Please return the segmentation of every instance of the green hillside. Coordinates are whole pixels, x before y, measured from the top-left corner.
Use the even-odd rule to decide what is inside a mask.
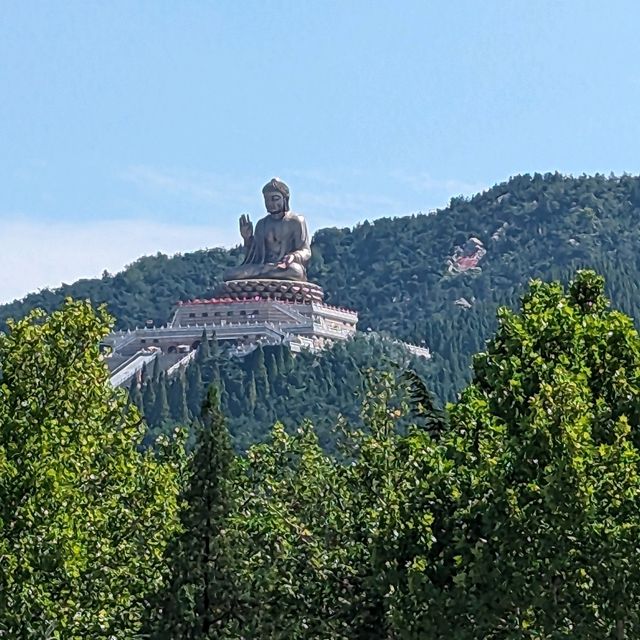
[[[557,174],[517,176],[471,198],[454,198],[449,206],[434,213],[365,222],[352,229],[324,229],[315,234],[310,278],[324,286],[329,302],[359,310],[361,331],[368,328],[416,343],[425,342],[435,354],[429,382],[440,399],[451,399],[469,376],[470,355],[482,349],[486,338],[494,328],[496,308],[504,304],[513,306],[530,278],[567,281],[577,268],[591,266],[606,278],[608,293],[616,307],[638,318],[640,265],[636,255],[640,217],[640,177],[568,176]],[[170,317],[173,304],[180,299],[210,296],[224,268],[239,261],[239,250],[212,249],[168,258],[163,255],[142,258],[120,273],[31,294],[23,300],[0,307],[0,328],[8,317],[20,317],[33,307],[56,308],[65,296],[91,298],[95,303],[106,302],[120,329],[149,322],[164,324]],[[448,272],[447,261],[457,247],[465,244],[471,236],[480,239],[487,251],[479,263],[480,271],[454,274]]]
[[[348,341],[336,343],[319,357],[304,351],[294,357],[287,346],[259,347],[244,358],[231,355],[226,348],[220,349],[215,340],[202,340],[197,356],[182,373],[167,379],[159,370],[145,371],[141,386],[133,380],[129,392],[131,399],[145,417],[149,427],[145,442],[152,443],[159,434],[171,432],[176,425],[184,425],[198,417],[209,385],[214,382],[220,391],[221,406],[228,420],[229,429],[237,448],[242,450],[265,439],[276,422],[282,422],[291,432],[308,420],[312,422],[321,444],[325,450],[334,451],[339,434],[334,430],[340,416],[354,424],[359,424],[369,370],[386,370],[400,377],[407,368],[428,379],[432,369],[431,362],[410,355],[404,347],[373,334],[365,334]]]

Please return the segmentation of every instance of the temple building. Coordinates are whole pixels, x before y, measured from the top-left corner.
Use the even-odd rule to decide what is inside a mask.
[[[172,366],[181,363],[186,364],[199,345],[204,334],[231,348],[232,352],[239,356],[246,355],[259,345],[287,344],[294,353],[304,349],[318,351],[334,341],[347,339],[355,334],[358,317],[357,312],[314,301],[303,302],[255,296],[249,299],[235,299],[228,297],[217,297],[179,302],[170,323],[165,327],[139,328],[134,330],[113,332],[103,342],[110,352],[108,362],[112,372],[112,382],[117,386],[123,385],[136,373],[159,357],[163,358],[162,370],[170,370]]]
[[[162,371],[169,375],[186,365],[196,352],[203,336],[229,346],[232,353],[242,357],[260,345],[286,344],[294,353],[304,349],[317,352],[335,341],[347,340],[355,334],[358,315],[356,311],[325,304],[322,288],[307,280],[306,267],[311,255],[310,240],[304,217],[289,210],[289,188],[275,177],[264,186],[263,194],[268,214],[257,222],[255,229],[246,214],[240,217],[240,231],[245,247],[245,258],[243,263],[226,271],[212,298],[179,302],[168,326],[113,332],[103,341],[114,387],[124,385],[142,370],[157,361]],[[430,357],[428,349],[411,345],[405,345],[415,356]]]

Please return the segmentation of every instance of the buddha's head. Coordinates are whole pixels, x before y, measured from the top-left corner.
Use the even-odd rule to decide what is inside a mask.
[[[263,187],[262,191],[265,202],[265,206],[269,214],[275,217],[282,217],[289,209],[289,196],[290,192],[288,186],[283,182],[277,178],[273,178]]]

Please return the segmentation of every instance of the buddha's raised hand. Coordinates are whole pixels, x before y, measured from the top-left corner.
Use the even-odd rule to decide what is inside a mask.
[[[240,234],[245,241],[247,241],[253,237],[253,225],[248,215],[244,214],[240,216],[239,223]]]

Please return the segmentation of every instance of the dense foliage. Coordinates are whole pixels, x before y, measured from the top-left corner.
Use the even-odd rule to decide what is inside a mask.
[[[324,229],[315,234],[310,277],[323,286],[331,303],[359,310],[361,331],[369,327],[418,344],[423,341],[433,350],[436,365],[428,383],[440,399],[452,399],[469,379],[471,355],[482,349],[486,338],[494,331],[497,308],[502,305],[514,306],[531,277],[567,282],[577,268],[592,267],[606,277],[609,294],[617,306],[634,317],[640,317],[639,272],[636,230],[640,222],[640,177],[568,176],[557,174],[517,176],[469,199],[454,198],[448,207],[431,214],[365,222],[352,229]],[[20,317],[36,306],[52,312],[67,295],[106,304],[121,328],[143,326],[148,320],[158,325],[169,321],[173,305],[179,300],[210,295],[224,268],[239,261],[239,252],[215,249],[169,258],[162,255],[140,259],[120,274],[93,280],[83,280],[55,291],[43,291],[27,296],[24,300],[0,307],[0,329],[8,317]],[[472,236],[481,239],[488,252],[479,264],[482,272],[449,274],[446,259]]]
[[[308,421],[292,431],[277,423],[267,440],[235,455],[219,400],[224,387],[224,354],[201,352],[198,372],[212,380],[186,463],[179,447],[159,446],[156,454],[140,452],[139,414],[120,391],[111,389],[97,348],[107,320],[85,303],[69,303],[49,317],[36,311],[0,338],[0,560],[0,633],[10,638],[85,638],[335,640],[615,639],[624,640],[640,635],[640,551],[640,337],[628,316],[609,309],[601,277],[581,271],[571,285],[533,283],[518,312],[501,309],[496,334],[474,361],[473,380],[444,414],[435,409],[425,386],[414,372],[389,371],[367,374],[360,421],[339,418],[334,428],[343,434],[338,455],[328,453]]]
[[[157,368],[143,372],[142,383],[132,379],[129,391],[131,399],[140,409],[150,427],[146,441],[151,442],[160,434],[170,433],[177,424],[185,425],[198,416],[208,386],[213,383],[220,389],[221,402],[235,446],[241,450],[264,439],[275,422],[280,422],[291,431],[306,420],[312,421],[321,444],[327,451],[334,451],[336,444],[335,424],[340,415],[357,423],[364,395],[364,371],[373,368],[380,370],[414,370],[422,377],[430,371],[431,362],[410,355],[403,346],[371,334],[335,344],[319,356],[305,351],[293,355],[287,346],[260,346],[244,358],[231,355],[228,350],[219,348],[214,336],[204,334],[196,357],[186,369],[168,380]]]
[[[637,570],[640,523],[640,442],[638,435],[640,403],[640,339],[628,316],[608,310],[601,279],[590,272],[580,274],[567,293],[559,284],[534,283],[522,302],[522,314],[501,310],[497,335],[474,361],[474,380],[449,412],[450,428],[436,447],[417,434],[410,444],[414,466],[406,467],[396,484],[399,494],[398,543],[408,562],[398,566],[400,579],[394,586],[394,618],[403,624],[402,638],[637,638],[640,607]]]
[[[130,640],[141,629],[146,599],[163,584],[165,563],[162,556],[178,527],[180,457],[144,454],[137,449],[143,434],[140,415],[128,402],[125,392],[111,388],[107,371],[99,353],[99,341],[109,330],[110,321],[102,309],[96,313],[87,302],[67,302],[49,317],[37,310],[9,327],[8,334],[0,336],[0,637],[15,640],[37,639],[82,640],[89,638]]]
[[[640,532],[640,338],[626,315],[608,310],[601,279],[589,272],[580,274],[567,292],[558,284],[534,283],[520,314],[502,310],[496,336],[475,360],[473,380],[436,430],[419,421],[405,431],[397,429],[407,416],[423,415],[430,401],[414,386],[407,395],[388,374],[377,375],[369,385],[363,410],[364,431],[352,430],[346,463],[324,453],[310,424],[290,435],[277,424],[268,442],[254,446],[236,465],[227,464],[224,523],[219,542],[234,576],[226,599],[224,588],[216,590],[217,624],[199,635],[163,637],[223,638],[415,640],[424,639],[550,639],[637,638],[640,622],[637,539]],[[186,602],[184,616],[193,619],[192,605]],[[202,574],[194,570],[195,588]]]

